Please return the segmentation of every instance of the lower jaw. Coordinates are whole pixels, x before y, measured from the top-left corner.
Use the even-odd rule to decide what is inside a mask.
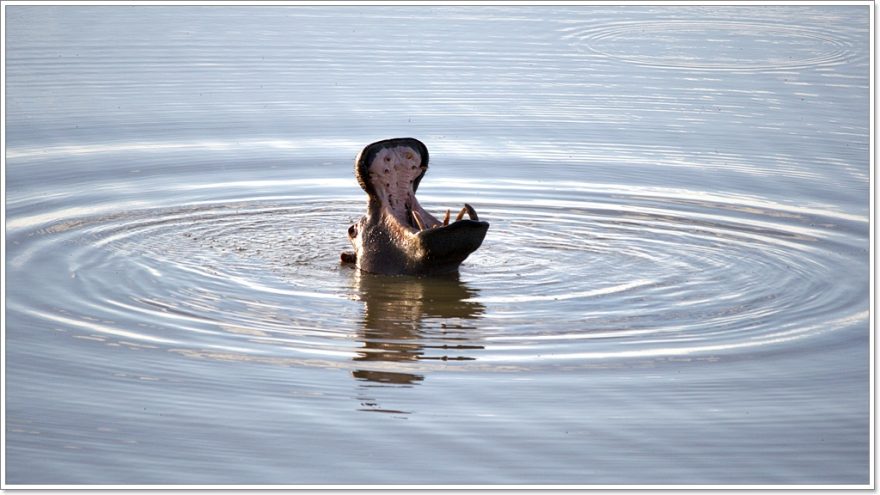
[[[417,222],[413,225],[403,220],[390,209],[374,204],[363,228],[360,241],[367,243],[358,247],[358,256],[343,254],[343,260],[355,261],[360,270],[371,273],[390,275],[440,275],[456,273],[464,260],[480,245],[488,227],[488,223],[468,218],[477,216],[469,205],[464,208],[458,218],[446,225],[441,222],[430,228],[421,229]],[[459,238],[465,239],[459,245]]]

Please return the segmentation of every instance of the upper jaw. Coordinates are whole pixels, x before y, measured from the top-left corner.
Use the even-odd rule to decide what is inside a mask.
[[[381,193],[380,189],[383,184],[391,181],[380,181],[380,178],[390,173],[396,177],[398,171],[407,173],[407,178],[410,182],[413,195],[417,189],[422,178],[427,170],[429,161],[429,154],[426,146],[419,140],[412,138],[396,138],[375,142],[365,147],[358,155],[355,161],[355,175],[361,187],[371,198]],[[411,156],[406,155],[411,152]]]
[[[398,138],[378,142],[368,145],[361,153],[356,161],[355,171],[359,182],[370,198],[371,209],[379,209],[408,232],[417,234],[423,231],[447,227],[451,222],[451,211],[447,210],[442,220],[432,215],[421,206],[416,198],[418,186],[428,167],[428,151],[424,144],[413,138]],[[476,212],[470,205],[466,204],[456,215],[454,222],[463,220],[466,214],[471,221],[480,221]]]

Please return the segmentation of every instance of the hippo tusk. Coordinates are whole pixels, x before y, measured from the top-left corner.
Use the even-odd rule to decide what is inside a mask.
[[[475,221],[479,221],[479,219],[475,210],[472,206],[466,203],[465,202],[464,206],[470,219]]]
[[[412,216],[419,230],[419,231],[426,230],[425,224],[424,223],[417,211],[412,210]]]

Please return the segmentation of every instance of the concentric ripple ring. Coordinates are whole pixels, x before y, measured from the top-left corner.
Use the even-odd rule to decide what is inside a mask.
[[[605,57],[639,65],[668,69],[719,71],[748,71],[798,69],[844,63],[850,55],[850,44],[828,33],[797,26],[741,21],[709,20],[662,20],[642,22],[621,22],[580,29],[571,29],[566,37],[575,41],[578,48]],[[764,51],[743,51],[742,46],[766,46]],[[744,44],[741,38],[751,38],[754,43]]]
[[[270,364],[416,373],[432,370],[517,371],[552,366],[600,366],[604,363],[678,358],[717,359],[805,339],[865,320],[869,310],[852,303],[861,299],[831,282],[838,276],[864,277],[864,271],[847,263],[847,253],[864,248],[847,239],[862,238],[868,227],[864,219],[832,211],[791,207],[756,198],[664,189],[643,189],[574,182],[532,184],[520,181],[495,181],[479,186],[479,210],[494,225],[482,249],[467,260],[457,280],[368,276],[338,263],[338,252],[347,245],[343,227],[360,213],[362,198],[346,196],[289,195],[72,216],[44,215],[18,219],[9,233],[11,269],[33,262],[53,264],[57,280],[46,280],[37,298],[11,294],[8,307],[80,338],[115,346],[150,346],[192,358],[255,361]],[[427,209],[441,211],[449,201],[459,201],[465,181],[439,181],[423,200]],[[76,287],[76,296],[52,294]],[[70,254],[64,258],[51,255],[61,250]]]

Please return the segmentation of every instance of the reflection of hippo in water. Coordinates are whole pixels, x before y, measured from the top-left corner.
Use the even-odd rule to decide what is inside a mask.
[[[344,252],[341,257],[344,262],[355,263],[362,270],[373,273],[388,274],[433,274],[454,272],[465,258],[480,246],[487,232],[489,224],[479,220],[475,210],[467,203],[451,223],[449,209],[442,221],[425,211],[416,199],[415,192],[428,167],[428,152],[424,143],[412,138],[400,138],[380,141],[366,146],[356,159],[355,172],[358,181],[369,197],[367,214],[349,228],[348,235],[356,252]]]
[[[458,274],[433,277],[388,277],[355,271],[353,280],[358,291],[358,299],[364,303],[363,319],[356,338],[362,344],[353,360],[361,365],[351,373],[356,379],[392,384],[410,384],[422,381],[425,377],[412,371],[420,369],[416,364],[420,361],[468,361],[478,359],[471,353],[484,348],[479,336],[472,333],[475,326],[474,321],[483,317],[486,307],[477,300],[480,292],[461,281]]]

